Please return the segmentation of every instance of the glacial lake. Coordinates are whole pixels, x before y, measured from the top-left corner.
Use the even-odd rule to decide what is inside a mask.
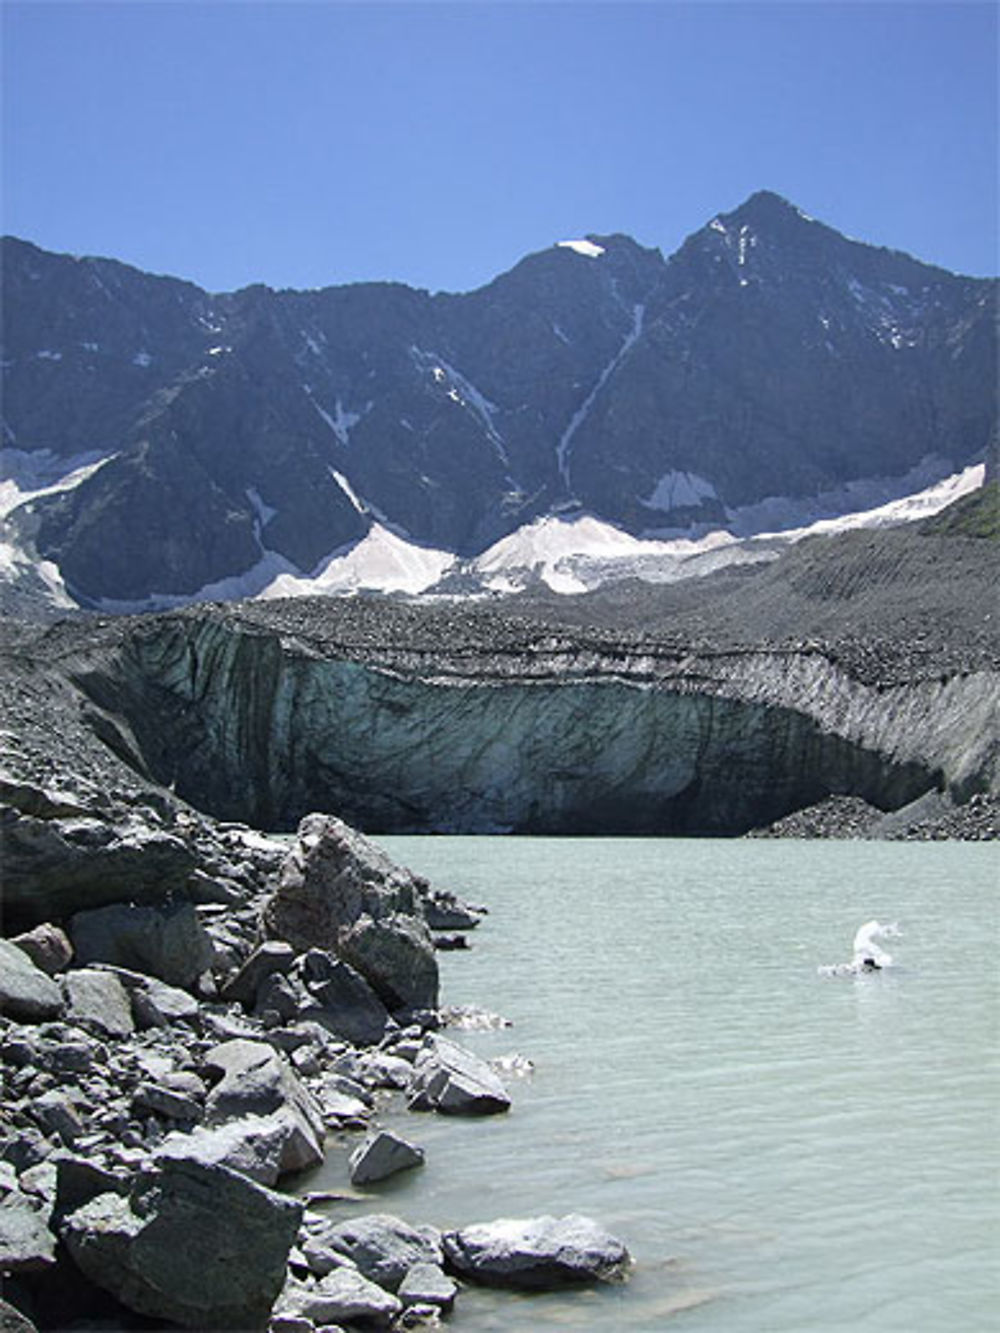
[[[998,860],[996,844],[386,837],[378,840],[397,860],[491,909],[466,952],[442,953],[443,1003],[476,1005],[507,1016],[513,1026],[490,1032],[453,1032],[456,1039],[490,1059],[516,1052],[535,1062],[532,1074],[507,1080],[515,1105],[506,1116],[466,1121],[397,1111],[381,1117],[427,1150],[427,1166],[370,1191],[371,1209],[445,1227],[504,1217],[582,1211],[627,1242],[637,1264],[627,1285],[530,1298],[466,1288],[449,1323],[458,1333],[522,1330],[775,1333],[994,1329],[1000,1303],[1000,1080],[998,1076]],[[822,976],[819,966],[849,961],[855,929],[870,918],[899,921],[903,937],[883,942],[896,961],[890,970],[863,976]],[[344,1155],[334,1150],[308,1188],[346,1185]]]

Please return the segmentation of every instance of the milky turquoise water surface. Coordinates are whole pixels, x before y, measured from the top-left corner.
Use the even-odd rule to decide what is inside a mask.
[[[444,1002],[485,1006],[510,1018],[512,1028],[457,1036],[490,1058],[516,1051],[536,1062],[533,1075],[510,1082],[515,1107],[507,1116],[471,1121],[398,1113],[387,1118],[427,1149],[427,1166],[372,1191],[373,1208],[445,1227],[506,1216],[577,1211],[593,1215],[626,1241],[636,1258],[634,1275],[626,1286],[537,1299],[466,1290],[451,1321],[456,1333],[545,1329],[758,1333],[851,1330],[909,1333],[994,1329],[1000,1316],[998,1000],[998,853],[995,845],[480,838],[380,838],[395,858],[492,909],[468,953],[442,954]],[[870,917],[901,922],[904,938],[884,942],[897,960],[893,970],[863,977],[821,977],[818,966],[850,960],[854,930]],[[347,1182],[343,1153],[334,1151],[315,1186]]]

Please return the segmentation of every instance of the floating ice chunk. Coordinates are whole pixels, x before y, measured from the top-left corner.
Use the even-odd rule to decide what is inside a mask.
[[[569,249],[579,254],[595,259],[604,253],[606,249],[587,239],[563,240],[557,243],[559,247]]]
[[[62,353],[58,351],[54,351],[47,349],[42,349],[36,353],[37,359],[48,360],[58,362],[62,360]]]
[[[153,358],[151,354],[144,350],[136,353],[132,360],[132,364],[142,368],[147,368],[151,365]]]

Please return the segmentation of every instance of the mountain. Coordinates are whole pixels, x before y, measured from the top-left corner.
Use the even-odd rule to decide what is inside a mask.
[[[332,556],[351,556],[358,568],[416,558],[432,584],[456,556],[467,564],[529,525],[598,522],[618,541],[771,531],[856,508],[861,492],[891,501],[979,462],[996,423],[996,281],[958,277],[904,255],[847,239],[764,191],[695,232],[669,260],[620,234],[553,245],[470,294],[431,294],[384,282],[302,292],[254,287],[218,296],[108,260],[53,255],[16,238],[3,241],[6,567],[50,596],[64,589],[77,604],[113,608],[251,591],[321,576]]]

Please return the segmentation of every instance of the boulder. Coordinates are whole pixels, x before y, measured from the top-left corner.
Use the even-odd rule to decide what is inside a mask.
[[[373,1214],[336,1224],[321,1232],[316,1239],[352,1261],[368,1279],[392,1291],[397,1289],[413,1265],[422,1262],[439,1264],[443,1262],[439,1233],[432,1227],[415,1228],[391,1215]]]
[[[421,1305],[431,1305],[443,1310],[450,1310],[458,1292],[458,1284],[437,1264],[418,1262],[408,1271],[398,1289],[397,1294],[404,1306]]]
[[[441,1239],[447,1264],[457,1274],[487,1285],[543,1290],[585,1282],[619,1280],[626,1275],[631,1259],[625,1245],[588,1217],[569,1215],[559,1218],[548,1216],[526,1219],[502,1219],[445,1233]]]
[[[295,1240],[303,1210],[302,1204],[265,1188],[221,1166],[209,1166],[190,1160],[167,1161],[135,1177],[127,1196],[111,1193],[99,1195],[71,1214],[63,1223],[63,1237],[75,1262],[89,1278],[137,1313],[163,1318],[193,1329],[254,1329],[263,1325],[284,1282],[288,1255]]]
[[[120,903],[74,914],[69,925],[78,963],[103,962],[152,976],[174,986],[189,987],[211,966],[214,954],[212,945],[192,903],[181,901],[160,906],[146,906]]]
[[[113,973],[88,967],[68,972],[63,980],[70,1021],[88,1030],[113,1038],[127,1037],[135,1031],[130,999],[120,980]]]
[[[326,951],[313,949],[303,956],[300,974],[316,1007],[306,1012],[334,1034],[356,1046],[376,1045],[384,1038],[389,1022],[389,1014],[384,1004],[362,975],[353,967]]]
[[[422,1165],[425,1157],[424,1150],[388,1130],[380,1130],[369,1135],[350,1156],[350,1178],[353,1185],[360,1185],[377,1182],[401,1171]]]
[[[57,984],[31,960],[27,954],[9,940],[0,939],[0,1013],[19,1022],[34,1023],[56,1018],[64,1007],[62,992]]]
[[[287,1284],[278,1307],[279,1312],[311,1320],[314,1325],[327,1327],[336,1321],[363,1321],[367,1326],[387,1327],[402,1310],[404,1305],[394,1296],[350,1267],[342,1267],[334,1270],[317,1282],[308,1284],[293,1281]]]
[[[222,1076],[209,1094],[206,1104],[206,1119],[210,1125],[251,1115],[274,1118],[285,1130],[280,1161],[280,1172],[299,1170],[322,1162],[325,1129],[321,1107],[282,1056],[267,1043],[238,1038],[214,1048],[205,1056],[206,1067]]]
[[[184,1093],[160,1084],[149,1082],[143,1082],[136,1088],[132,1098],[133,1109],[141,1114],[150,1112],[165,1119],[186,1122],[196,1122],[202,1119],[203,1109],[197,1102]]]
[[[501,1081],[485,1062],[448,1039],[436,1035],[428,1038],[423,1049],[416,1059],[408,1092],[410,1108],[416,1110],[431,1109],[445,1114],[472,1115],[492,1114],[508,1110],[511,1103]]]
[[[100,904],[127,901],[161,902],[172,892],[182,890],[197,861],[192,850],[182,839],[133,818],[116,822],[97,811],[53,819],[24,812],[11,807],[4,807],[0,821],[0,861],[4,868],[4,909],[9,921],[28,926],[54,919],[63,919],[78,910]]]
[[[73,950],[69,938],[61,928],[48,922],[37,925],[29,931],[13,937],[11,942],[17,945],[31,960],[36,966],[50,976],[65,971],[73,957]]]
[[[135,1026],[140,1030],[146,1030],[152,1027],[164,1027],[176,1022],[199,1023],[200,1008],[197,1000],[187,991],[151,976],[108,964],[96,964],[96,970],[108,971],[118,978],[129,994]]]
[[[238,1002],[248,1009],[254,1005],[259,987],[266,978],[276,973],[285,975],[289,972],[296,957],[295,951],[289,944],[279,940],[268,940],[255,949],[236,973],[222,988],[220,998],[227,1002]]]
[[[279,887],[266,906],[263,918],[266,933],[303,951],[315,947],[333,952],[360,971],[389,1009],[435,1007],[438,994],[438,969],[415,880],[365,837],[333,817],[310,814],[299,824],[298,840],[283,865]]]
[[[176,1132],[168,1134],[156,1152],[155,1161],[178,1160],[193,1160],[207,1166],[221,1165],[241,1174],[260,1184],[270,1186],[276,1184],[283,1172],[283,1154],[290,1135],[289,1125],[279,1115],[273,1116],[248,1115],[219,1126],[198,1128],[192,1132]]]
[[[0,1198],[0,1272],[16,1274],[45,1269],[54,1264],[56,1239],[47,1225],[47,1208],[40,1201],[14,1189]]]

